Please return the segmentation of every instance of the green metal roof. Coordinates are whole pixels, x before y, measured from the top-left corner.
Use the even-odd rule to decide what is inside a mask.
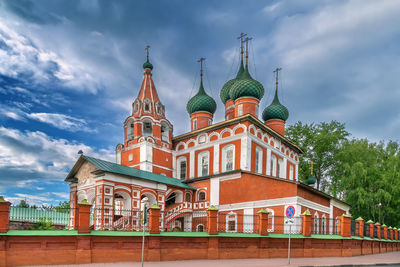
[[[279,102],[277,90],[275,90],[275,95],[273,101],[269,106],[264,109],[262,116],[264,121],[266,121],[272,119],[279,119],[285,121],[288,119],[289,115],[288,109]]]
[[[260,100],[263,97],[264,93],[264,89],[261,83],[253,79],[250,74],[248,70],[248,65],[246,64],[245,70],[231,87],[230,91],[229,92],[230,98],[235,101],[237,99],[241,97],[254,97]]]
[[[216,110],[216,103],[214,99],[208,95],[206,93],[203,86],[203,82],[201,78],[200,87],[198,93],[189,100],[186,107],[189,114],[191,114],[200,111],[210,112],[210,113],[214,114]]]
[[[81,156],[93,164],[102,171],[107,172],[118,174],[146,180],[178,187],[190,189],[196,189],[188,185],[177,179],[161,175],[156,174],[149,172],[126,166],[110,162],[95,158],[87,156]]]
[[[148,59],[143,65],[143,69],[144,69],[148,68],[152,70],[153,68],[153,66],[149,61]]]

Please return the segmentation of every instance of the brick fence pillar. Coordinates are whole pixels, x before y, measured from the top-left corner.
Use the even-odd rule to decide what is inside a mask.
[[[370,228],[369,237],[372,238],[374,237],[374,232],[373,234],[374,228],[374,224],[372,220],[369,220],[367,223],[367,227],[368,227]]]
[[[395,226],[393,229],[393,236],[394,234],[393,240],[398,240],[398,230]]]
[[[340,231],[340,235],[343,237],[351,237],[351,216],[346,214],[343,214],[340,218],[341,224]]]
[[[383,233],[383,237],[380,237],[387,240],[388,239],[387,230],[388,228],[385,224],[383,225],[382,226],[384,232]]]
[[[11,203],[5,200],[4,199],[1,195],[0,198],[0,233],[6,233],[8,230],[9,223],[9,219],[10,207]]]
[[[311,236],[311,214],[307,211],[306,211],[302,214],[301,215],[301,232],[303,236]]]
[[[150,207],[149,222],[149,233],[152,234],[159,234],[160,232],[160,207],[159,207],[155,204]]]
[[[358,236],[363,237],[364,237],[364,219],[363,221],[362,217],[358,217],[355,221],[356,221],[356,224],[358,224],[359,233]]]
[[[381,226],[379,222],[375,223],[375,226],[377,230],[377,238],[379,239],[383,238],[381,236]]]
[[[217,223],[218,209],[213,206],[210,206],[207,211],[208,219],[208,232],[210,235],[214,235],[218,234],[218,227]]]
[[[270,213],[263,208],[257,212],[259,215],[259,234],[262,235],[268,235],[268,214]]]
[[[389,233],[388,239],[393,240],[394,239],[393,236],[393,229],[390,225],[390,227],[388,227]]]
[[[78,203],[78,211],[79,215],[78,222],[78,233],[90,233],[90,214],[91,204],[88,203],[87,200],[84,200],[80,203]]]

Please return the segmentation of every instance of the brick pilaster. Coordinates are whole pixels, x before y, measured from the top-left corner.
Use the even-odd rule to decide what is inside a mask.
[[[384,230],[383,237],[380,237],[387,240],[388,239],[387,230],[387,226],[384,224],[383,226],[382,224],[383,232]]]
[[[306,211],[302,214],[301,215],[301,232],[303,236],[311,236],[311,214],[307,211]]]
[[[377,229],[377,238],[379,239],[383,238],[381,236],[381,226],[379,222],[378,222],[374,224],[376,225],[375,226]]]
[[[5,233],[8,231],[9,221],[9,217],[10,207],[11,203],[5,200],[4,199],[1,195],[0,198],[0,233]]]
[[[78,203],[78,211],[79,215],[78,222],[78,233],[90,233],[90,214],[91,204],[90,204],[85,200],[80,203]]]
[[[159,207],[155,204],[150,207],[149,222],[149,233],[152,234],[159,234],[160,232],[160,207]]]
[[[364,220],[360,217],[355,220],[358,225],[359,232],[358,236],[363,237],[364,237]]]
[[[343,214],[340,218],[341,221],[340,234],[343,237],[351,237],[351,216],[346,214]]]
[[[218,234],[217,220],[218,210],[218,209],[213,206],[210,206],[207,211],[208,218],[207,216],[208,222],[208,232],[210,235],[214,235]]]
[[[259,234],[262,235],[268,235],[268,214],[270,213],[263,208],[257,212],[259,216]]]

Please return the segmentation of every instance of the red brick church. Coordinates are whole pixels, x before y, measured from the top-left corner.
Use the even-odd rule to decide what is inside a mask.
[[[261,83],[252,78],[248,68],[248,49],[246,40],[241,41],[240,64],[236,77],[226,82],[219,93],[225,109],[225,120],[214,124],[213,117],[217,105],[214,99],[207,94],[203,84],[203,75],[201,67],[200,84],[197,94],[192,97],[187,104],[191,131],[177,136],[173,136],[173,125],[166,117],[166,108],[159,98],[152,76],[153,66],[150,62],[147,49],[147,61],[143,64],[144,74],[143,81],[136,99],[132,102],[132,112],[126,119],[123,125],[124,137],[123,143],[116,146],[116,162],[110,162],[84,155],[80,157],[66,178],[70,185],[70,206],[74,209],[79,201],[87,200],[94,207],[92,227],[97,230],[111,230],[117,225],[124,225],[133,229],[140,224],[139,213],[142,199],[146,197],[151,205],[156,204],[162,209],[161,230],[167,231],[177,227],[187,231],[204,231],[204,225],[196,217],[207,216],[205,212],[211,205],[224,212],[224,218],[218,218],[227,222],[226,231],[233,232],[241,231],[244,224],[243,218],[249,218],[262,208],[269,211],[269,230],[274,232],[274,225],[284,214],[286,207],[291,206],[295,207],[297,217],[307,209],[314,218],[319,218],[317,228],[322,233],[332,233],[334,225],[325,223],[329,219],[334,219],[343,214],[349,212],[349,205],[303,183],[298,181],[298,163],[302,153],[301,149],[285,137],[285,123],[289,115],[288,109],[280,103],[278,95],[278,73],[280,69],[275,70],[277,76],[274,99],[270,105],[262,108],[262,119],[259,118],[259,104],[264,94],[264,88]],[[75,216],[71,208],[70,227],[74,226]]]

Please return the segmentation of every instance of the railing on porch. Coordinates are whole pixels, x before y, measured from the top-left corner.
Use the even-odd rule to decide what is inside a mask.
[[[161,212],[160,219],[160,226],[161,231],[170,232],[204,232],[208,231],[208,227],[207,212],[205,211],[196,211],[183,210],[175,212]],[[168,217],[165,217],[166,213]]]

